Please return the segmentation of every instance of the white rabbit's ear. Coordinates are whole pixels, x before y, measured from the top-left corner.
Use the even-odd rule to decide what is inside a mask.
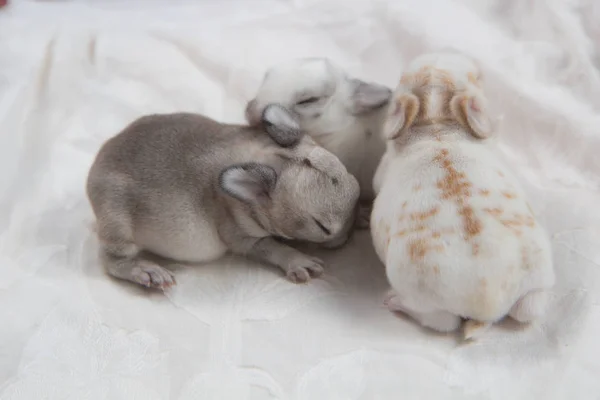
[[[301,140],[303,133],[300,128],[296,115],[286,108],[278,104],[269,104],[262,113],[262,122],[265,130],[269,135],[279,146],[286,147],[293,147]]]
[[[400,134],[412,125],[419,111],[419,100],[413,93],[405,93],[392,100],[384,128],[384,137],[389,140],[393,140],[400,136]]]
[[[369,113],[386,105],[390,100],[392,93],[390,89],[382,85],[373,83],[369,83],[359,80],[353,80],[355,87],[351,97],[351,111],[353,115],[361,115]]]
[[[450,108],[453,115],[462,125],[470,131],[473,136],[479,139],[486,139],[492,136],[494,129],[492,122],[488,115],[484,98],[477,94],[462,94],[454,96],[450,103]]]

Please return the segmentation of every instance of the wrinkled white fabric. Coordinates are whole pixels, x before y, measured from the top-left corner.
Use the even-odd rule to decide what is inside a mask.
[[[598,399],[600,395],[600,90],[600,3],[596,0],[348,0],[58,1],[15,0],[0,12],[0,398],[4,400],[59,399],[178,399],[327,399]],[[344,250],[323,252],[327,265],[326,277],[303,285],[288,283],[277,269],[230,258],[209,265],[177,270],[178,285],[165,296],[109,279],[98,264],[96,240],[89,226],[93,220],[84,189],[87,171],[101,143],[139,115],[156,112],[195,111],[226,122],[242,122],[244,103],[253,95],[266,68],[283,59],[304,56],[328,56],[361,78],[395,86],[407,61],[420,52],[452,46],[478,58],[483,68],[492,112],[501,118],[498,145],[530,193],[532,205],[552,236],[557,282],[549,314],[539,323],[525,330],[508,323],[492,328],[480,341],[464,346],[451,337],[432,334],[388,312],[381,303],[388,284],[366,233],[357,234]]]

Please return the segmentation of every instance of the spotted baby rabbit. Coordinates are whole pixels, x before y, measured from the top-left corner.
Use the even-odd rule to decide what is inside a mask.
[[[359,184],[335,156],[315,144],[310,137],[301,134],[297,123],[284,108],[273,105],[264,110],[264,127],[255,128],[222,124],[200,115],[184,113],[145,116],[135,121],[103,145],[89,173],[87,184],[87,193],[96,217],[103,262],[109,275],[150,287],[165,288],[175,283],[172,273],[145,256],[146,252],[182,262],[205,262],[218,258],[228,251],[258,259],[279,266],[292,282],[305,282],[323,271],[321,260],[306,255],[280,242],[275,237],[338,245],[347,240],[359,195]]]
[[[382,137],[381,133],[391,92],[390,88],[374,83],[369,83],[350,77],[339,67],[326,58],[301,58],[281,63],[273,67],[266,73],[255,97],[247,104],[246,115],[249,124],[258,123],[265,107],[272,102],[284,105],[296,114],[301,128],[319,144],[337,156],[351,173],[358,179],[361,189],[361,202],[366,205],[362,212],[365,219],[361,225],[367,228],[371,204],[374,197],[372,186],[373,176],[385,148],[385,142]]]
[[[375,176],[374,185],[377,194],[371,221],[372,236],[376,252],[385,265],[388,279],[393,288],[386,301],[390,310],[403,312],[425,326],[444,333],[460,328],[461,318],[469,320],[463,329],[465,338],[476,337],[493,323],[508,315],[521,322],[530,322],[541,316],[547,307],[548,293],[555,281],[549,238],[534,216],[517,181],[502,164],[485,140],[493,134],[493,126],[487,113],[479,67],[464,55],[447,52],[422,55],[414,60],[402,78],[392,101],[384,133],[389,140],[386,152]]]

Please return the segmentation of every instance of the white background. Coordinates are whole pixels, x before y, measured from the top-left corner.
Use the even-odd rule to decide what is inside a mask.
[[[36,399],[182,400],[201,399],[568,399],[600,399],[600,192],[600,72],[600,5],[599,1],[511,0],[249,1],[14,1],[0,12],[0,399]],[[254,93],[266,68],[284,59],[305,56],[328,56],[361,78],[395,86],[406,63],[419,52],[451,46],[474,56],[482,63],[493,113],[503,117],[498,145],[527,188],[536,213],[552,235],[558,280],[549,314],[541,323],[523,331],[509,324],[493,328],[480,342],[460,346],[454,338],[431,334],[388,312],[380,303],[388,286],[366,233],[358,234],[344,250],[325,253],[327,276],[303,286],[286,282],[278,270],[235,259],[177,271],[178,286],[164,296],[109,279],[98,264],[96,240],[90,228],[93,218],[83,189],[88,169],[101,143],[136,117],[151,112],[196,111],[226,122],[241,122],[244,104]]]

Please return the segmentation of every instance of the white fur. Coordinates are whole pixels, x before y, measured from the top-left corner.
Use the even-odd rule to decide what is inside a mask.
[[[393,101],[399,104],[414,94],[418,99],[418,108],[428,106],[420,113],[410,113],[411,107],[391,105],[386,135],[396,138],[391,140],[374,179],[374,187],[377,194],[371,219],[371,227],[374,245],[379,258],[385,263],[388,278],[393,290],[386,302],[391,310],[404,312],[425,326],[440,331],[450,331],[459,327],[462,318],[474,320],[465,336],[476,337],[476,329],[484,329],[508,314],[520,322],[529,322],[542,315],[547,305],[547,291],[553,286],[555,278],[549,239],[545,231],[535,219],[518,182],[502,164],[490,144],[479,137],[491,133],[482,121],[487,121],[480,74],[476,65],[462,55],[442,53],[420,57],[413,62],[399,85]],[[461,120],[443,104],[458,96],[465,96],[466,117]],[[481,107],[469,108],[471,97],[483,102]]]
[[[256,123],[267,104],[278,103],[295,112],[298,117],[301,128],[319,144],[337,156],[351,173],[357,178],[361,187],[361,198],[373,199],[372,179],[385,147],[381,134],[382,124],[385,117],[385,105],[389,100],[392,91],[378,84],[368,83],[350,77],[340,68],[327,59],[317,58],[309,59],[297,59],[280,64],[270,69],[266,74],[255,98],[248,103],[246,115],[250,124]],[[315,101],[304,102],[311,99]]]

